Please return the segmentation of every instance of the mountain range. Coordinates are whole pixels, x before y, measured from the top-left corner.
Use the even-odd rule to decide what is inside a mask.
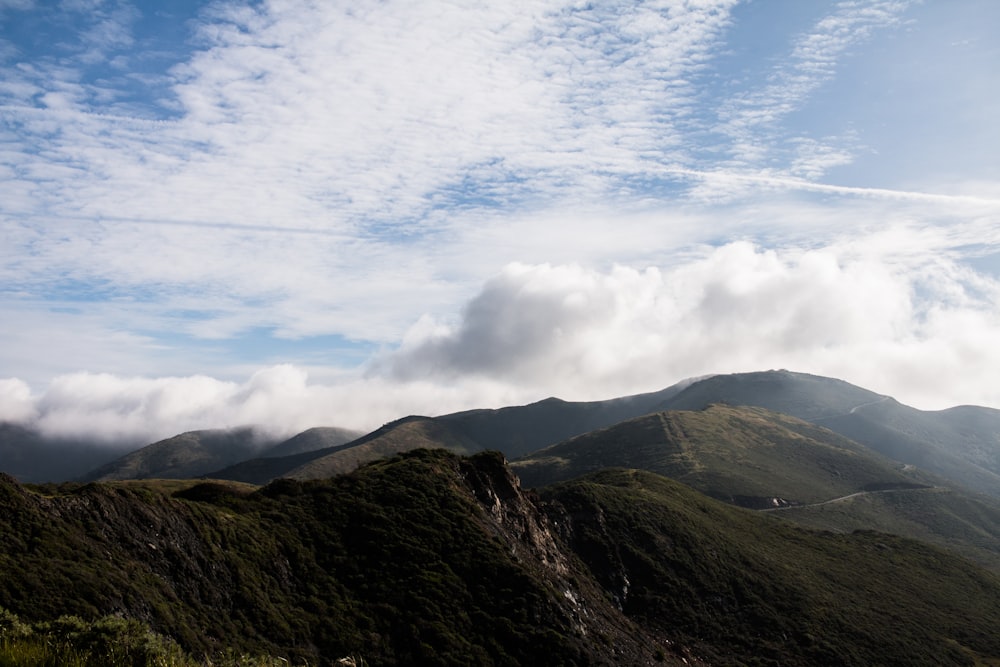
[[[568,439],[633,418],[661,411],[698,411],[715,404],[760,407],[819,425],[900,463],[941,475],[968,489],[1000,497],[1000,410],[966,405],[942,411],[922,411],[901,404],[893,399],[835,379],[786,371],[763,372],[713,376],[678,384],[657,392],[595,402],[569,402],[551,398],[536,403],[493,410],[474,410],[433,417],[405,417],[352,440],[341,429],[331,438],[308,438],[309,430],[252,457],[252,432],[230,438],[231,450],[229,457],[177,453],[177,458],[196,457],[180,476],[209,476],[261,484],[279,477],[307,478],[349,471],[359,464],[416,447],[443,446],[459,454],[496,449],[512,460]],[[176,477],[167,466],[155,463],[169,447],[179,451],[188,438],[180,437],[151,445],[78,478],[86,480],[135,477],[134,469],[142,469],[142,476]],[[310,445],[290,453],[292,444],[309,439]],[[142,465],[135,459],[151,459]]]
[[[803,525],[838,531],[877,529],[934,543],[1000,572],[1000,477],[996,463],[1000,445],[1000,410],[967,406],[936,412],[918,411],[887,397],[836,379],[781,370],[716,376],[683,382],[660,391],[597,402],[569,402],[551,398],[530,405],[460,412],[437,417],[407,416],[354,439],[341,430],[313,429],[242,461],[254,434],[246,431],[224,434],[203,432],[195,448],[184,435],[140,449],[84,477],[88,481],[150,477],[204,477],[262,485],[279,478],[318,479],[349,472],[366,463],[417,448],[443,448],[463,456],[486,450],[502,451],[527,486],[540,487],[610,467],[636,468],[671,477],[722,501],[746,507],[781,511],[783,517]],[[211,442],[228,442],[225,462]],[[165,453],[188,464],[163,465]],[[304,440],[311,446],[292,448]]]
[[[0,476],[0,665],[7,645],[28,650],[100,635],[124,618],[187,653],[218,665],[221,655],[268,655],[266,660],[325,665],[359,654],[370,664],[735,664],[746,665],[995,664],[1000,658],[995,628],[1000,626],[1000,411],[968,406],[928,413],[838,380],[780,370],[699,378],[652,393],[595,402],[568,402],[553,398],[523,406],[398,419],[366,435],[323,426],[277,442],[250,428],[185,433],[132,451],[70,482],[28,485]],[[38,435],[8,424],[0,432],[1,462],[23,441],[45,448]],[[94,665],[123,652],[123,640],[116,640]]]
[[[653,472],[611,468],[530,492],[495,451],[462,458],[441,448],[414,450],[335,477],[304,481],[281,479],[261,488],[222,482],[150,480],[30,488],[0,477],[0,621],[0,651],[41,646],[70,626],[70,644],[106,636],[110,619],[132,619],[180,646],[200,664],[353,664],[342,659],[374,665],[941,665],[990,664],[1000,657],[1000,576],[923,542],[871,531],[840,533],[802,529],[765,513],[734,507]],[[113,646],[99,660],[75,664],[124,665],[136,647]],[[258,656],[253,662],[224,662],[233,655]]]
[[[685,381],[657,392],[594,402],[570,402],[552,398],[523,406],[467,411],[435,417],[405,417],[366,435],[334,427],[314,428],[277,443],[251,428],[187,432],[120,455],[87,439],[53,440],[18,424],[0,424],[0,470],[28,482],[166,477],[213,476],[262,484],[281,476],[301,477],[339,473],[388,454],[420,446],[444,446],[460,454],[496,449],[512,460],[573,437],[643,415],[668,410],[701,410],[713,404],[760,407],[822,426],[897,461],[949,478],[955,483],[975,491],[1000,496],[1000,410],[965,405],[941,411],[922,411],[901,404],[893,399],[836,379],[786,371],[718,375]]]

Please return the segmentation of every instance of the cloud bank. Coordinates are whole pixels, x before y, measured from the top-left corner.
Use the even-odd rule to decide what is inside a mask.
[[[595,398],[593,388],[626,392],[640,386],[649,391],[664,386],[664,379],[781,367],[844,378],[924,407],[946,407],[937,396],[950,396],[997,406],[1000,395],[990,377],[1000,366],[1000,352],[992,342],[1000,332],[1000,284],[943,257],[907,257],[903,248],[895,261],[880,254],[874,242],[811,250],[763,250],[747,242],[728,243],[689,263],[667,270],[618,267],[603,273],[576,266],[512,265],[488,282],[454,322],[425,318],[411,329],[399,350],[379,361],[375,368],[401,380],[432,377],[445,381],[469,377],[499,378],[514,385],[545,385],[564,397]]]
[[[260,370],[241,382],[194,376],[150,379],[81,372],[58,377],[38,396],[17,379],[0,380],[0,418],[33,424],[49,435],[94,435],[111,442],[142,442],[196,428],[259,425],[279,436],[324,424],[366,430],[407,414],[440,414],[463,409],[522,403],[553,395],[572,400],[593,400],[662,388],[689,377],[781,367],[841,378],[924,409],[938,409],[961,403],[1000,405],[1000,390],[994,381],[1000,365],[1000,284],[947,257],[901,247],[896,236],[887,232],[883,241],[893,254],[878,251],[878,239],[814,249],[764,249],[745,241],[702,250],[698,257],[671,267],[639,270],[618,266],[602,272],[577,265],[511,264],[481,287],[460,312],[444,317],[424,316],[411,327],[399,348],[377,354],[363,372],[310,380],[309,369],[284,364]]]

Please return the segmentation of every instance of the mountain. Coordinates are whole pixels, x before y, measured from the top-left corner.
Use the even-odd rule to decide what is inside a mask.
[[[596,402],[569,402],[551,398],[528,405],[453,413],[433,418],[453,441],[463,442],[455,451],[468,452],[493,449],[514,460],[553,444],[633,418],[660,411],[701,410],[713,404],[760,407],[819,425],[860,443],[889,458],[935,473],[976,491],[1000,497],[1000,411],[987,408],[964,406],[937,412],[922,411],[900,404],[896,400],[836,379],[781,370],[713,376],[685,381],[656,392]],[[331,450],[318,450],[301,457],[284,461],[255,462],[219,473],[222,477],[262,483],[280,476],[319,474],[324,470],[346,471],[350,466],[308,467],[309,460],[335,453]],[[334,460],[350,461],[347,451],[337,451]],[[367,443],[367,436],[345,445],[344,449]],[[359,452],[358,462],[371,460]],[[405,450],[387,447],[385,453]]]
[[[657,392],[594,402],[569,402],[553,398],[522,406],[464,411],[437,417],[410,416],[390,423],[367,435],[345,444],[282,457],[267,455],[212,472],[207,475],[214,478],[260,484],[282,477],[307,478],[347,472],[368,461],[419,447],[443,447],[458,454],[490,450],[500,451],[512,459],[564,439],[650,412],[688,386],[691,381],[685,381]]]
[[[350,442],[364,435],[364,433],[347,429],[332,427],[315,427],[302,432],[284,441],[274,445],[260,452],[259,456],[263,458],[274,458],[305,453],[337,446]]]
[[[61,481],[79,478],[87,472],[121,455],[122,446],[113,447],[97,441],[84,438],[58,438],[48,437],[34,429],[14,423],[0,422],[0,470],[24,482],[42,482]]]
[[[650,413],[669,410],[699,410],[716,403],[762,407],[826,427],[891,458],[946,477],[973,490],[1000,497],[1000,410],[963,406],[936,412],[922,411],[900,404],[893,399],[836,379],[785,371],[718,375],[685,381],[657,392],[594,402],[569,402],[551,398],[527,405],[459,412],[433,418],[450,441],[460,443],[454,451],[467,452],[494,449],[514,459],[572,437]],[[417,434],[401,434],[393,446],[384,441],[377,447],[369,442],[406,421],[402,419],[368,435],[346,442],[354,434],[338,429],[312,429],[268,449],[247,448],[241,457],[221,456],[219,462],[191,468],[200,474],[260,483],[295,472],[297,476],[350,469],[348,448],[365,446],[354,455],[355,464],[371,459],[373,450],[387,454],[411,448],[406,442],[421,439]],[[29,481],[79,478],[81,474],[62,474],[57,471],[77,469],[73,458],[90,456],[88,447],[47,450],[44,457],[34,454],[23,436],[8,437],[0,427],[0,468]],[[139,469],[146,476],[177,476],[179,471],[160,473],[151,463],[139,464],[133,459],[101,472],[124,477]],[[336,453],[325,465],[309,466],[310,462]],[[6,433],[17,433],[9,424]]]
[[[942,411],[922,411],[899,403],[893,399],[855,386],[840,380],[782,370],[714,376],[694,383],[657,406],[656,410],[700,410],[714,403],[755,406],[790,415],[827,427],[888,457],[944,476],[971,489],[1000,497],[1000,410],[979,407],[965,406]]]
[[[840,534],[808,531],[766,515],[727,505],[667,478],[639,470],[607,470],[545,488],[539,495],[525,491],[497,453],[465,458],[440,450],[419,450],[364,466],[351,474],[315,481],[280,480],[258,490],[219,482],[149,481],[53,486],[34,489],[0,477],[0,605],[30,624],[72,613],[85,621],[110,616],[141,621],[195,655],[216,656],[221,648],[298,664],[333,665],[342,656],[362,656],[368,664],[506,665],[737,664],[944,665],[987,664],[1000,658],[1000,578],[967,561],[915,541],[871,532]]]
[[[720,500],[752,508],[812,504],[864,490],[931,486],[925,477],[903,471],[901,466],[837,434],[799,419],[759,408],[712,405],[703,410],[657,412],[567,440],[515,461],[512,467],[526,486],[543,486],[614,466],[647,470],[675,479]]]
[[[848,665],[989,664],[1000,639],[986,621],[1000,605],[992,588],[1000,579],[928,545],[867,530],[847,534],[809,531],[762,514],[720,504],[686,486],[648,472],[616,468],[544,489],[542,497],[561,511],[550,514],[590,572],[619,602],[625,614],[650,630],[663,632],[687,645],[709,664]],[[982,613],[976,628],[963,626],[951,613],[965,618]],[[980,583],[986,587],[967,599],[958,590],[972,592]]]
[[[270,444],[263,435],[251,427],[229,430],[204,430],[187,432],[152,444],[132,452],[92,471],[82,478],[87,481],[100,481],[155,478],[178,479],[197,477],[222,467],[251,457]]]
[[[501,451],[510,458],[518,458],[548,445],[654,411],[683,391],[695,380],[686,380],[660,391],[594,402],[570,402],[552,398],[523,406],[514,406],[491,410],[483,409],[449,414],[436,418],[453,426],[479,445],[480,449]]]
[[[373,432],[344,444],[287,456],[252,459],[208,474],[211,478],[259,484],[264,484],[276,478],[315,479],[349,472],[368,462],[418,448],[443,448],[459,454],[467,454],[482,451],[482,447],[446,422],[428,417],[411,416],[387,424]]]
[[[938,544],[1000,573],[1000,502],[990,497],[970,494],[947,486],[947,481],[893,461],[824,427],[760,408],[715,405],[699,411],[674,411],[655,413],[573,438],[510,463],[525,485],[540,487],[608,468],[625,467],[650,471],[675,479],[715,498],[744,507],[774,511],[775,516],[820,529],[847,532],[862,529],[875,529]]]

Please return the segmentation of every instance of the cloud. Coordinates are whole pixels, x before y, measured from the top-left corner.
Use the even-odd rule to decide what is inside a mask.
[[[365,369],[310,368],[287,364],[266,367],[240,380],[223,380],[203,375],[148,377],[86,372],[59,375],[36,395],[19,379],[0,380],[0,418],[33,424],[49,435],[86,435],[133,446],[192,429],[258,425],[277,435],[288,435],[312,426],[327,425],[369,430],[398,417],[523,403],[553,395],[572,400],[593,400],[658,389],[692,376],[780,367],[842,378],[918,407],[941,408],[960,403],[1000,405],[995,378],[1000,369],[1000,279],[973,270],[931,230],[912,231],[900,226],[814,248],[766,249],[746,241],[698,250],[661,267],[592,269],[573,264],[512,264],[483,284],[458,313],[420,317],[396,349],[379,352]]]
[[[845,130],[845,136],[811,137],[793,133],[782,121],[811,101],[818,89],[833,78],[842,62],[852,49],[870,40],[876,32],[899,25],[911,2],[896,0],[878,0],[867,2],[839,2],[809,29],[792,40],[787,53],[764,78],[762,83],[739,92],[720,103],[715,130],[728,138],[728,168],[740,171],[756,171],[760,169],[812,179],[819,178],[833,167],[850,164],[861,147],[853,131]],[[707,197],[711,191],[698,193]]]
[[[109,2],[82,2],[25,16],[60,35],[59,48],[43,48],[14,22],[29,2],[0,2],[13,27],[0,39],[0,312],[0,367],[34,390],[26,404],[22,382],[6,384],[10,414],[39,419],[52,431],[92,428],[114,439],[260,420],[275,425],[370,424],[408,412],[436,412],[543,397],[597,398],[661,386],[689,375],[780,366],[839,374],[936,405],[946,400],[999,403],[977,372],[997,368],[984,342],[995,330],[994,282],[962,268],[997,253],[999,197],[985,137],[995,130],[990,41],[963,46],[964,60],[941,52],[982,13],[908,2],[831,2],[789,12],[764,3],[704,2],[597,3],[524,1],[486,6],[390,1],[358,7],[326,2],[211,2],[186,16],[145,18]],[[351,357],[261,348],[249,364],[243,343],[258,334],[315,350],[320,338],[344,340]],[[930,124],[951,128],[934,158],[922,153]],[[940,110],[888,129],[875,122],[927,107]],[[875,178],[847,169],[880,149]],[[901,84],[910,75],[906,96],[871,95],[872,87]],[[383,350],[362,378],[356,364],[371,349]],[[945,43],[938,12],[957,16]],[[742,45],[767,39],[769,54],[749,53]],[[922,78],[928,63],[940,63],[936,79]],[[924,104],[931,97],[953,100],[944,107]]]
[[[457,410],[515,402],[524,398],[524,393],[495,382],[470,380],[448,386],[425,382],[401,383],[380,378],[347,377],[333,383],[312,381],[305,369],[285,364],[261,369],[242,382],[225,381],[201,375],[149,378],[98,373],[74,373],[55,377],[42,393],[31,395],[25,382],[15,379],[0,380],[0,420],[30,425],[50,437],[78,436],[110,446],[133,448],[189,430],[253,425],[274,437],[286,437],[311,427],[327,425],[366,430],[408,414],[440,414],[443,406]]]
[[[0,11],[7,9],[20,10],[27,10],[34,6],[34,0],[0,0]]]
[[[375,368],[401,380],[430,377],[445,382],[470,376],[501,379],[515,385],[543,386],[563,397],[592,398],[615,387],[619,392],[656,389],[671,381],[702,374],[784,367],[844,378],[925,406],[945,407],[938,396],[997,404],[1000,397],[988,375],[1000,368],[1000,355],[989,341],[1000,334],[1000,284],[944,258],[900,253],[893,257],[855,243],[812,250],[764,250],[744,241],[717,247],[696,260],[675,267],[640,271],[620,266],[604,273],[576,266],[512,265],[486,283],[454,322],[427,317],[412,327],[399,350],[380,359]]]
[[[704,69],[727,22],[732,0],[693,4],[627,3],[587,7],[536,2],[473,8],[388,2],[358,12],[327,3],[216,3],[196,21],[199,50],[170,70],[169,109],[150,99],[144,118],[93,112],[95,95],[116,96],[115,78],[85,83],[80,68],[49,61],[32,64],[23,78],[26,92],[6,110],[41,151],[24,150],[21,157],[29,171],[71,166],[77,172],[37,186],[60,213],[145,219],[155,209],[178,221],[237,222],[277,227],[302,226],[353,232],[358,225],[411,223],[444,206],[495,207],[557,197],[597,197],[620,187],[622,177],[645,172],[646,163],[669,161],[683,141],[680,120],[695,102],[694,77]],[[112,48],[126,43],[128,19],[108,13],[80,38]],[[158,112],[161,123],[142,122]]]
[[[31,421],[36,415],[31,395],[30,388],[27,383],[15,378],[0,379],[0,422],[10,422],[19,423]]]

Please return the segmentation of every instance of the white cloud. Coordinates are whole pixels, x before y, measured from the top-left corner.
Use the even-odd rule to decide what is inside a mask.
[[[424,382],[403,384],[382,379],[353,377],[333,385],[310,381],[306,371],[288,364],[261,369],[242,382],[230,382],[199,375],[151,378],[95,373],[76,373],[56,377],[39,395],[30,395],[26,384],[16,379],[0,380],[0,419],[32,425],[48,436],[82,436],[114,446],[138,446],[190,430],[254,425],[275,437],[286,437],[316,425],[327,425],[366,430],[408,414],[438,414],[444,405],[458,410],[523,400],[527,394],[495,382],[469,381],[447,386]]]
[[[847,1],[837,3],[833,10],[817,21],[810,30],[794,39],[785,58],[775,65],[762,85],[737,94],[722,103],[719,110],[719,124],[715,129],[731,141],[729,167],[740,171],[775,170],[814,179],[823,175],[832,167],[850,163],[858,149],[857,140],[849,130],[844,137],[818,138],[792,134],[782,122],[808,102],[816,90],[833,78],[841,62],[851,49],[871,39],[874,33],[899,24],[912,1],[879,0],[865,2]]]
[[[357,370],[315,369],[285,365],[265,368],[238,382],[196,375],[157,378],[85,372],[59,376],[35,396],[20,379],[0,381],[0,408],[5,419],[33,423],[50,435],[89,435],[136,445],[190,429],[256,424],[283,436],[318,424],[367,429],[407,414],[440,414],[457,410],[522,403],[552,395],[574,400],[590,400],[658,389],[688,377],[780,367],[838,377],[926,409],[962,403],[1000,405],[995,378],[1000,369],[1000,281],[963,266],[960,255],[938,249],[941,240],[926,230],[915,235],[901,227],[812,249],[796,247],[768,251],[745,241],[701,250],[671,264],[639,270],[619,265],[604,272],[576,265],[512,264],[487,282],[454,317],[425,316],[414,324],[398,349],[380,354],[362,376]]]
[[[27,10],[34,6],[34,0],[0,0],[0,10],[10,9],[19,10]]]
[[[0,422],[11,422],[18,423],[31,421],[36,415],[30,389],[27,383],[15,378],[0,379]]]
[[[978,374],[997,365],[985,342],[995,331],[995,283],[961,268],[965,258],[1000,248],[1000,191],[980,162],[941,179],[819,179],[852,164],[882,130],[854,123],[861,78],[841,82],[850,93],[831,119],[809,109],[856,54],[864,66],[897,60],[877,81],[897,81],[913,60],[893,50],[904,21],[929,17],[920,3],[875,1],[816,4],[798,15],[823,14],[800,32],[779,19],[760,36],[780,45],[783,62],[752,57],[730,72],[722,61],[739,24],[730,11],[768,11],[767,3],[707,2],[595,3],[520,1],[483,7],[391,1],[369,5],[278,0],[266,3],[216,2],[197,16],[192,42],[174,45],[159,71],[129,71],[143,56],[136,15],[96,2],[65,51],[32,56],[4,41],[0,96],[0,308],[8,325],[0,328],[0,368],[37,391],[26,405],[21,382],[6,384],[10,414],[38,414],[50,430],[90,427],[115,437],[258,420],[277,425],[366,424],[410,411],[432,412],[555,395],[594,398],[662,386],[689,375],[780,366],[835,374],[937,405],[946,400],[1000,403]],[[391,350],[412,325],[400,351],[385,352],[363,380],[337,359],[250,375],[247,358],[227,350],[244,333],[263,329],[284,340],[334,335]],[[993,57],[977,46],[975,78],[958,87],[970,112],[954,130],[981,150],[996,125],[988,113]],[[936,27],[924,20],[920,45],[935,60]],[[925,126],[898,137],[919,157]],[[921,173],[933,173],[934,158],[907,160]],[[888,154],[878,168],[890,176],[902,167]],[[285,360],[265,349],[255,367]],[[910,96],[884,112],[924,105]],[[0,9],[29,6],[0,0]],[[965,149],[950,157],[964,165]]]
[[[625,175],[642,173],[654,151],[662,163],[683,140],[675,121],[694,103],[692,77],[704,68],[733,0],[688,6],[673,3],[592,7],[529,2],[471,8],[391,2],[358,11],[327,3],[269,3],[256,8],[220,3],[201,20],[200,38],[205,47],[172,71],[180,118],[157,124],[89,113],[84,103],[97,89],[79,84],[80,72],[48,63],[33,64],[28,79],[49,91],[45,120],[30,108],[7,108],[45,149],[44,155],[26,153],[33,170],[69,163],[80,170],[74,179],[59,178],[59,189],[44,187],[47,201],[66,203],[59,212],[144,219],[152,209],[178,221],[239,222],[279,227],[300,226],[349,231],[373,221],[417,221],[433,207],[486,199],[496,204],[554,195],[596,198]]]
[[[654,389],[681,378],[709,373],[782,367],[837,376],[928,406],[945,407],[941,400],[997,402],[1000,396],[988,374],[1000,370],[1000,355],[990,341],[1000,334],[1000,284],[960,267],[947,258],[923,254],[876,257],[849,245],[812,250],[762,250],[741,242],[723,246],[694,261],[668,269],[639,271],[621,266],[604,273],[573,266],[513,265],[489,281],[454,323],[425,318],[410,331],[399,350],[385,357],[377,367],[401,380],[433,376],[443,382],[473,375],[504,380],[514,385],[541,386],[564,397],[596,398],[613,388],[620,393]],[[924,378],[920,384],[909,383],[915,376]],[[929,365],[935,373],[920,370]]]

